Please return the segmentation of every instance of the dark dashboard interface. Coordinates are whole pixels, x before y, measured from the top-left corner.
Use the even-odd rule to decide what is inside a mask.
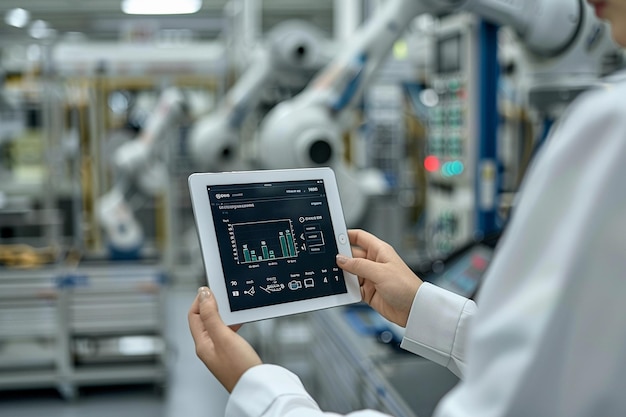
[[[236,311],[343,293],[347,292],[342,271],[337,267],[335,257],[338,252],[323,180],[300,181],[207,186],[231,311]]]

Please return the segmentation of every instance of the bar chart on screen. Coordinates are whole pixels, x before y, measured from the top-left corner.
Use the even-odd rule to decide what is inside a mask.
[[[229,225],[229,230],[234,259],[239,264],[276,261],[283,259],[297,258],[299,254],[298,248],[295,242],[295,236],[291,219],[278,219],[271,220],[240,223],[236,223]]]

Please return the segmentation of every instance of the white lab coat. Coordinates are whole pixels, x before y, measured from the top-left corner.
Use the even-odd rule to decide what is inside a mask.
[[[402,346],[449,368],[464,378],[440,403],[435,413],[438,417],[546,416],[555,417],[626,417],[626,80],[587,94],[573,105],[536,159],[521,190],[519,202],[486,276],[478,298],[479,312],[472,302],[427,284],[423,285],[416,296]],[[296,376],[277,366],[261,365],[246,372],[233,391],[227,406],[226,417],[315,417],[336,415],[322,412],[303,388]],[[380,417],[381,413],[369,409],[348,414],[352,417]]]

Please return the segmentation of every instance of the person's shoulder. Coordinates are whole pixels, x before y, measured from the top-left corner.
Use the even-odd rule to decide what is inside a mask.
[[[608,114],[613,114],[616,112],[622,114],[626,114],[626,71],[616,73],[610,76],[606,77],[599,81],[597,85],[590,89],[587,93],[582,95],[577,101],[575,107],[582,107],[586,110],[593,109],[597,110],[601,109]]]
[[[626,71],[621,71],[610,76],[603,78],[599,84],[593,91],[597,93],[606,99],[618,100],[623,103],[626,98]],[[626,109],[626,106],[618,106],[622,109]]]
[[[579,129],[583,126],[592,125],[599,125],[610,122],[613,127],[617,123],[626,127],[626,72],[616,74],[598,81],[598,83],[579,96],[568,108],[561,118],[561,123]]]

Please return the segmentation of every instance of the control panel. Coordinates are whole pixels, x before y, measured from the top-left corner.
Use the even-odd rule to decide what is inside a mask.
[[[434,56],[434,69],[430,78],[430,100],[426,156],[423,162],[431,183],[450,186],[457,185],[470,185],[473,178],[478,136],[476,121],[479,109],[477,96],[479,88],[476,60],[478,56],[478,45],[476,25],[476,19],[469,15],[461,14],[443,18],[433,40]]]
[[[473,239],[480,228],[479,217],[482,181],[479,176],[483,162],[481,152],[485,141],[490,139],[484,132],[497,130],[495,126],[486,126],[481,112],[492,111],[484,108],[484,95],[497,93],[485,89],[483,76],[485,63],[483,51],[485,38],[481,21],[471,14],[461,13],[440,18],[432,41],[433,55],[433,67],[428,80],[428,89],[424,92],[423,101],[428,107],[427,135],[423,162],[427,177],[426,230],[430,250],[438,254],[446,254]]]

